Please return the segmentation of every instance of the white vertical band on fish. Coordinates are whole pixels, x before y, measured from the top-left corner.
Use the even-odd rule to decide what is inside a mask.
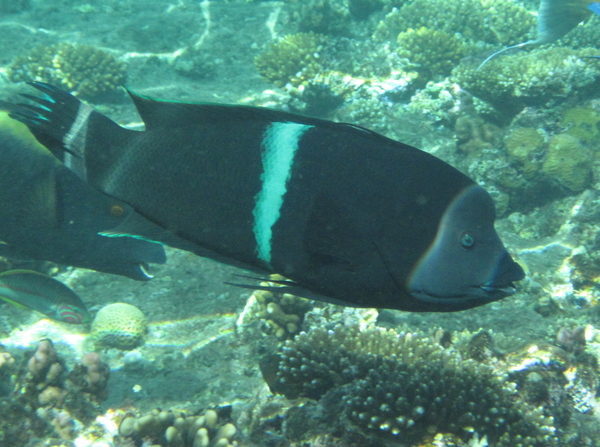
[[[262,144],[263,148],[262,156],[263,172],[261,176],[262,186],[261,190],[256,196],[256,204],[253,212],[255,225],[254,232],[257,245],[258,258],[270,265],[271,259],[272,228],[279,218],[285,192],[299,141],[305,132],[313,126],[295,123],[274,122],[267,127]]]
[[[78,109],[77,116],[68,132],[63,139],[63,144],[69,149],[85,147],[85,141],[87,137],[87,126],[89,117],[94,110],[91,106],[81,103]],[[83,156],[77,157],[73,156],[72,153],[66,152],[63,163],[79,176],[86,181],[87,177],[84,158]]]

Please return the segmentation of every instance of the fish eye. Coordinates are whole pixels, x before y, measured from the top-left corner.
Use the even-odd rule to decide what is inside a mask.
[[[110,214],[115,217],[121,217],[125,214],[125,210],[122,206],[118,204],[115,204],[110,207]]]
[[[468,249],[472,248],[475,244],[475,239],[470,233],[466,232],[462,234],[460,241],[460,243],[462,247]]]

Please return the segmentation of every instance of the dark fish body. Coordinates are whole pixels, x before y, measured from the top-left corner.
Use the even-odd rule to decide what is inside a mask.
[[[72,290],[62,283],[52,278],[37,272],[24,270],[11,270],[0,274],[0,299],[21,307],[35,310],[55,320],[70,324],[83,324],[90,322],[90,317],[84,304],[81,300]]]
[[[166,259],[163,247],[157,244],[131,238],[108,238],[97,233],[115,228],[133,213],[131,206],[101,193],[83,181],[61,163],[45,148],[39,144],[24,125],[8,117],[5,112],[0,112],[0,221],[0,256],[16,259],[51,261],[61,264],[92,269],[126,276],[140,280],[151,279],[146,271],[147,263],[165,263]]]
[[[192,244],[195,253],[262,273],[279,273],[290,280],[282,283],[290,293],[353,306],[389,308],[416,311],[452,311],[475,307],[514,293],[512,282],[524,278],[523,270],[512,260],[493,228],[495,213],[492,198],[471,179],[432,155],[356,126],[341,124],[260,108],[161,102],[131,94],[146,125],[144,133],[124,129],[65,92],[39,82],[35,85],[46,96],[35,99],[41,107],[25,106],[13,116],[29,125],[35,135],[60,156],[68,155],[64,162],[97,189],[132,206],[142,216]],[[121,231],[144,236],[143,225],[120,226]]]

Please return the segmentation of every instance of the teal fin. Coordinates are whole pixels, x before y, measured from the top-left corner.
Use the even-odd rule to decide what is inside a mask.
[[[535,44],[539,45],[553,42],[562,37],[583,21],[590,17],[592,13],[584,3],[570,0],[541,0],[540,6],[538,11],[537,36]]]

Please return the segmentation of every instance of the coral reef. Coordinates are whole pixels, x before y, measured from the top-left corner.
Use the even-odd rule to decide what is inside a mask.
[[[518,127],[511,130],[503,142],[510,157],[520,165],[525,176],[530,177],[541,169],[541,156],[544,152],[544,138],[537,129],[526,127]]]
[[[450,74],[452,69],[466,53],[466,48],[462,40],[454,34],[431,28],[422,27],[417,29],[409,29],[408,31],[400,33],[397,38],[398,49],[397,50],[400,57],[406,58],[412,63],[417,65],[416,70],[422,78],[428,80],[438,76],[444,76]]]
[[[138,346],[144,342],[144,338],[146,331],[146,319],[142,311],[132,305],[124,303],[114,303],[104,307],[98,311],[92,323],[91,332],[91,336],[97,345],[106,348],[111,347],[124,350],[129,350]]]
[[[591,153],[583,147],[578,139],[568,134],[559,134],[551,137],[548,144],[548,148],[542,168],[543,172],[557,180],[558,182],[572,191],[578,192],[583,190],[590,184],[591,178],[591,169],[590,164],[592,161]]]
[[[7,69],[7,75],[12,82],[39,81],[55,84],[81,97],[92,98],[115,89],[125,82],[126,76],[124,64],[113,57],[110,53],[87,45],[62,43],[55,45],[34,48],[26,55],[17,57]]]
[[[560,124],[565,128],[565,133],[577,138],[583,143],[588,144],[597,141],[600,136],[600,115],[596,109],[592,107],[575,107],[565,110]]]
[[[440,0],[413,0],[401,8],[392,10],[378,25],[374,35],[375,39],[384,41],[394,39],[397,34],[412,29],[417,29],[424,27],[452,34],[459,33],[466,41],[475,42],[483,41],[489,44],[513,45],[528,40],[534,24],[534,19],[524,7],[517,3],[507,0],[471,0],[451,2]]]
[[[191,415],[182,411],[172,410],[167,411],[157,409],[143,416],[130,415],[123,418],[119,426],[119,435],[123,438],[129,438],[139,442],[143,441],[164,447],[231,447],[236,446],[237,442],[233,440],[237,431],[235,426],[231,423],[224,423],[220,420],[228,418],[225,414],[230,407],[219,408],[221,414],[211,409],[207,410],[201,415]]]
[[[312,302],[306,299],[285,293],[274,293],[269,291],[257,290],[249,297],[245,308],[238,319],[237,323],[238,331],[243,331],[243,327],[256,320],[260,320],[264,323],[263,328],[266,332],[273,334],[280,339],[290,338],[298,332],[302,323],[305,314],[312,306]],[[277,287],[277,283],[263,282],[260,286],[271,287]],[[283,279],[278,275],[271,275],[271,279]]]
[[[350,9],[346,0],[310,0],[309,1],[297,2],[292,5],[291,18],[301,32],[314,32],[322,34],[343,35],[348,33],[348,29],[350,22]],[[355,0],[354,3],[359,3]],[[362,0],[364,2],[369,0]]]
[[[491,60],[480,69],[474,64],[468,62],[459,64],[453,71],[454,81],[474,95],[490,103],[499,110],[510,116],[519,112],[526,106],[543,105],[554,99],[561,99],[585,91],[585,87],[592,87],[600,76],[600,66],[596,61],[584,58],[596,55],[598,51],[590,48],[578,50],[557,47],[546,49],[537,49],[530,52],[513,54]]]
[[[333,329],[315,328],[309,333],[301,333],[292,341],[288,341],[276,357],[267,357],[261,365],[261,369],[273,392],[281,393],[290,398],[305,397],[319,400],[325,414],[337,414],[342,415],[336,423],[352,430],[366,430],[367,435],[400,437],[404,441],[418,442],[427,439],[432,428],[435,433],[450,433],[466,442],[473,431],[485,437],[495,446],[547,446],[558,445],[552,418],[545,416],[542,409],[518,399],[514,385],[491,367],[473,360],[464,360],[457,351],[444,348],[432,339],[414,334],[370,329],[361,332],[357,327],[338,326]],[[478,348],[489,345],[484,336],[479,336],[483,341],[474,342]]]
[[[293,85],[299,85],[304,79],[311,79],[323,70],[320,61],[319,53],[325,40],[324,36],[310,32],[289,35],[270,43],[268,47],[255,58],[255,65],[259,73],[268,81],[274,83],[277,87],[282,87],[290,81]]]
[[[106,395],[109,370],[96,353],[88,353],[70,372],[50,340],[46,339],[39,342],[35,352],[18,366],[9,353],[2,353],[1,357],[6,362],[0,369],[4,398],[0,400],[0,444],[8,446],[19,446],[26,445],[30,438],[45,436],[49,439],[70,440],[75,438],[83,425],[92,421],[100,412],[99,405]],[[3,371],[7,371],[11,375],[3,375]]]

